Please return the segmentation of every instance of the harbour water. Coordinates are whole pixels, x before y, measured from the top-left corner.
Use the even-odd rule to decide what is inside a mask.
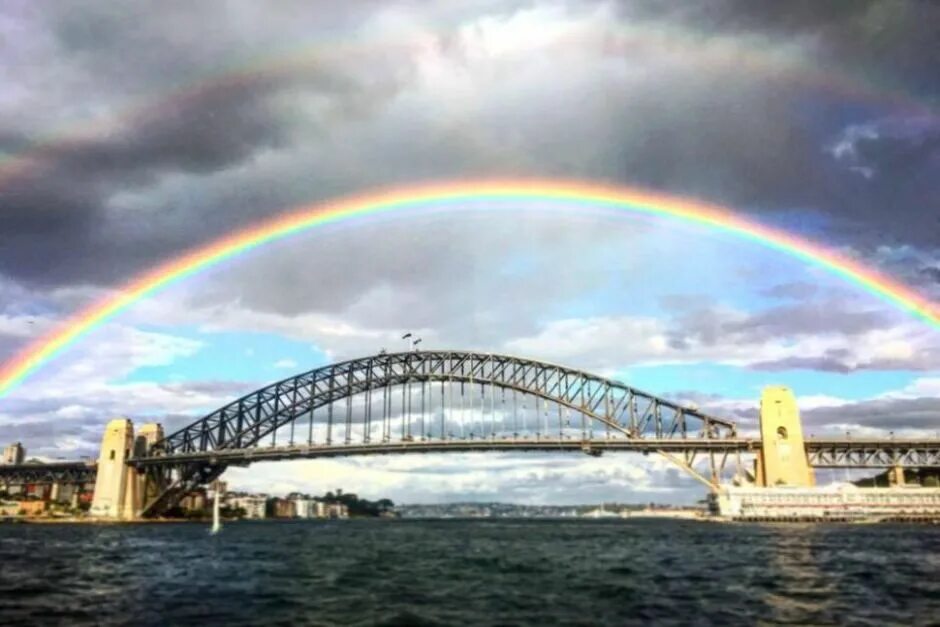
[[[205,524],[85,525],[0,525],[0,621],[5,625],[31,624],[148,625],[264,624],[443,625],[664,624],[729,625],[767,623],[882,625],[928,625],[940,622],[940,527],[925,525],[777,525],[721,524],[676,520],[374,520],[229,523],[214,537]]]

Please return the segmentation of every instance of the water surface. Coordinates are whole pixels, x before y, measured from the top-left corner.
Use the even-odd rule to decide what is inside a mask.
[[[928,625],[940,622],[940,527],[891,525],[795,526],[730,525],[672,520],[357,520],[230,523],[214,538],[203,524],[81,525],[0,525],[0,622],[4,624],[199,625],[295,624],[414,625],[697,624],[701,625],[784,624]]]

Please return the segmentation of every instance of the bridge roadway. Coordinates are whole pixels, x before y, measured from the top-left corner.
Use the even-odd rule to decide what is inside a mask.
[[[281,446],[223,449],[206,452],[183,453],[130,460],[131,464],[139,467],[196,462],[232,465],[266,461],[379,454],[492,451],[562,451],[598,454],[608,451],[651,453],[662,451],[690,456],[700,453],[755,453],[760,450],[760,438],[694,439],[658,439],[654,438],[632,439],[612,437],[588,439],[560,438],[505,438],[396,441],[392,442]],[[940,439],[862,438],[813,438],[805,440],[807,455],[811,465],[817,468],[889,468],[899,465],[907,467],[940,467]]]
[[[753,454],[760,450],[760,439],[743,437],[723,439],[651,439],[597,438],[588,440],[551,438],[400,441],[366,443],[278,446],[223,449],[206,452],[183,453],[133,459],[129,463],[136,467],[172,466],[198,462],[237,466],[256,462],[384,454],[501,451],[581,452],[596,455],[606,452],[636,452],[647,454],[662,451],[683,455],[687,459],[701,453],[731,454],[742,453]],[[811,438],[806,440],[807,457],[814,468],[858,468],[885,469],[900,465],[909,468],[940,467],[940,439],[928,438],[912,439],[890,438]],[[0,484],[45,483],[83,483],[95,481],[96,461],[59,461],[47,463],[29,463],[17,465],[0,465]]]

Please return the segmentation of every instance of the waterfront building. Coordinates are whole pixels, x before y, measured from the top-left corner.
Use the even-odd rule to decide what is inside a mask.
[[[38,500],[25,500],[23,501],[19,501],[17,505],[21,514],[27,516],[37,516],[45,512],[48,507],[48,503],[46,501]]]
[[[342,519],[348,518],[348,508],[346,504],[340,503],[330,503],[326,504],[325,513],[325,518]]]
[[[20,511],[19,502],[17,501],[0,500],[0,517],[9,517],[18,516]]]
[[[207,506],[207,499],[205,489],[198,489],[186,495],[180,502],[180,506],[184,511],[193,512],[201,512],[206,510]]]
[[[291,500],[279,498],[274,498],[272,515],[277,518],[294,518],[296,514],[295,505],[294,507],[295,502]]]
[[[266,506],[267,498],[263,496],[245,495],[247,496],[240,496],[232,497],[227,500],[227,505],[235,509],[239,508],[245,510],[245,517],[249,519],[262,519],[266,518]]]
[[[880,488],[860,488],[850,483],[816,487],[794,486],[761,487],[757,486],[725,486],[709,498],[712,512],[726,519],[748,521],[789,521],[793,520],[824,521],[895,519],[940,519],[940,488],[929,488],[917,486],[900,486]]]
[[[26,484],[25,489],[26,487],[25,496],[34,498],[34,499],[46,501],[50,500],[50,495],[52,490],[52,486],[48,484],[36,484]]]
[[[2,461],[3,465],[14,465],[23,464],[25,460],[25,449],[19,441],[8,446],[4,449]]]
[[[312,499],[298,497],[290,500],[293,502],[295,510],[295,516],[302,519],[317,518],[317,502]]]
[[[77,498],[76,496],[79,490],[79,486],[69,483],[52,483],[49,495],[49,501],[56,503],[68,503],[77,502]]]

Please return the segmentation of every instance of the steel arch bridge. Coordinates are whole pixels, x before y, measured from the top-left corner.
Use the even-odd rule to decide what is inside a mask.
[[[148,475],[154,491],[146,496],[145,515],[156,515],[175,505],[187,492],[218,477],[228,466],[266,460],[342,455],[471,450],[580,450],[595,455],[606,449],[659,452],[690,471],[696,453],[729,453],[748,449],[752,443],[738,438],[733,423],[643,392],[616,381],[571,368],[513,356],[460,351],[425,351],[377,355],[328,365],[279,381],[246,395],[155,443],[147,456],[129,462]]]

